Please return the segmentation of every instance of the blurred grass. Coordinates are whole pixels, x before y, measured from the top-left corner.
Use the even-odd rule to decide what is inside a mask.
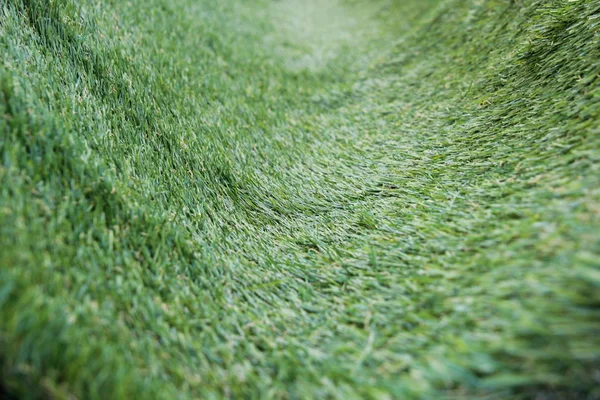
[[[600,234],[600,6],[594,1],[523,0],[321,1],[141,1],[3,0],[0,11],[0,388],[16,398],[539,398],[598,398],[600,367]]]

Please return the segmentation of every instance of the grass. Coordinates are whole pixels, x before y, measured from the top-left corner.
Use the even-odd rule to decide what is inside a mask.
[[[523,0],[335,1],[199,0],[147,1],[2,0],[0,7],[0,394],[17,398],[166,398],[482,398],[598,398],[600,366],[600,7],[596,1]]]

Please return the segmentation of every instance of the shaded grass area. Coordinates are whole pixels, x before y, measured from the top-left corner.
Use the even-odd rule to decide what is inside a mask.
[[[18,398],[296,398],[315,397],[348,398],[596,398],[599,381],[600,134],[600,7],[594,1],[385,1],[293,2],[187,1],[73,2],[66,0],[10,0],[0,3],[0,377],[1,387]]]

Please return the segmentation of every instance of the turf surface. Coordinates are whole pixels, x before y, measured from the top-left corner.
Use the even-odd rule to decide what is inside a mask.
[[[142,0],[97,2],[89,0],[0,0],[0,394],[17,398],[83,399],[300,398],[543,398],[599,398],[600,373],[600,4],[596,1],[510,0],[305,0]]]

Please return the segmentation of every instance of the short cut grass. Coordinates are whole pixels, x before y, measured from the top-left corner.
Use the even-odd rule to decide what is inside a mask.
[[[599,398],[600,361],[600,4],[591,0],[338,0],[334,1],[204,0],[0,0],[0,396],[55,399],[412,398]]]

